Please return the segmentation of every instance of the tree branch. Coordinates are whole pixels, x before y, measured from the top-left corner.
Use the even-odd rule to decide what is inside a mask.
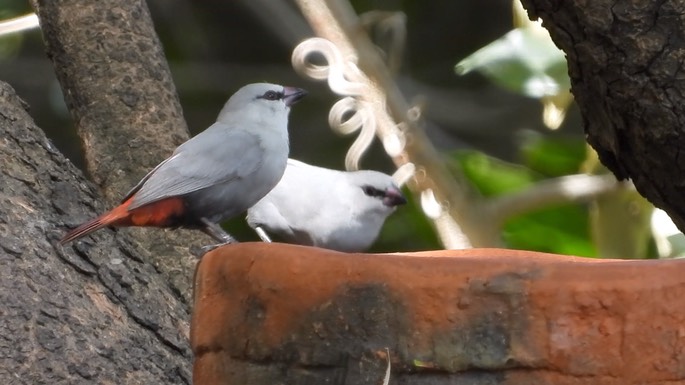
[[[107,0],[96,2],[81,0],[67,0],[58,2],[46,0],[31,0],[32,5],[39,17],[48,55],[52,59],[57,77],[62,87],[64,97],[84,144],[88,171],[105,196],[110,206],[116,204],[131,187],[150,170],[169,155],[177,145],[188,139],[188,133],[166,60],[144,0]],[[151,256],[188,301],[190,297],[190,282],[195,261],[188,253],[188,245],[206,242],[206,238],[198,234],[187,232],[174,232],[171,237],[165,232],[154,230],[154,236],[147,230],[124,230],[135,238]],[[85,220],[82,209],[72,213]]]
[[[493,199],[487,203],[487,208],[494,223],[500,226],[509,218],[541,208],[555,204],[579,203],[592,200],[602,195],[617,191],[630,185],[620,182],[612,175],[597,175],[577,174],[542,181],[522,191],[501,196]]]

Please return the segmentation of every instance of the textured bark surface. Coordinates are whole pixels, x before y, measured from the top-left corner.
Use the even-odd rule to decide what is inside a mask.
[[[681,230],[685,230],[685,206],[682,199],[682,193],[685,182],[685,157],[679,154],[685,146],[685,137],[682,133],[685,126],[685,73],[682,69],[685,59],[685,3],[679,0],[652,1],[630,0],[522,0],[532,19],[540,17],[555,42],[567,55],[573,93],[582,113],[588,141],[598,152],[602,161],[620,178],[631,178],[642,195],[669,213]]]
[[[233,384],[381,384],[386,372],[386,347],[392,362],[391,384],[436,384],[585,385],[668,384],[685,383],[685,282],[685,261],[634,261],[596,260],[501,249],[479,249],[379,255],[338,253],[320,249],[278,244],[243,243],[220,248],[204,256],[196,277],[195,305],[191,328],[191,342],[196,358],[193,371],[194,385]]]
[[[11,87],[0,81],[0,229],[0,380],[1,384],[189,384],[191,352],[187,343],[188,315],[183,304],[155,268],[137,257],[140,253],[129,242],[115,239],[108,229],[75,246],[62,248],[57,243],[65,224],[71,222],[75,210],[92,216],[105,208],[96,190],[69,161],[56,151],[44,134],[34,124]]]
[[[105,196],[109,208],[118,203],[128,190],[161,161],[170,155],[177,145],[188,139],[188,132],[166,60],[152,23],[147,6],[143,0],[108,0],[95,2],[83,0],[50,1],[31,0],[39,17],[48,55],[52,60],[67,104],[83,141],[89,174]],[[124,230],[143,247],[144,252],[188,300],[190,293],[190,283],[195,261],[188,251],[189,246],[211,243],[210,239],[196,232],[176,231],[172,233],[147,229]],[[74,210],[74,225],[90,218],[83,210]]]

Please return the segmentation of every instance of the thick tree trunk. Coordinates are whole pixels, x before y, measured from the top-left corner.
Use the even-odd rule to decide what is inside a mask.
[[[681,230],[685,230],[685,206],[682,199],[682,187],[685,182],[685,158],[679,154],[685,146],[685,137],[682,133],[685,122],[685,72],[681,70],[685,59],[685,8],[680,0],[655,1],[625,0],[620,1],[540,0],[522,0],[532,19],[540,17],[556,43],[567,55],[573,93],[582,112],[588,141],[598,152],[602,161],[620,178],[631,178],[642,195],[669,213]]]
[[[125,193],[159,162],[168,157],[176,146],[188,139],[188,132],[163,51],[154,29],[147,6],[143,0],[110,0],[94,2],[82,0],[49,1],[32,0],[32,4],[39,16],[44,38],[65,98],[80,135],[83,139],[88,171],[105,196],[109,207],[118,203]],[[156,230],[124,230],[133,237],[184,297],[188,301],[195,260],[188,252],[189,246],[210,243],[209,238],[196,232],[176,231],[172,233]],[[70,226],[88,219],[83,209],[75,208]]]
[[[58,152],[31,119],[11,87],[0,81],[0,255],[0,383],[5,384],[189,384],[191,353],[187,342],[188,316],[186,309],[159,273],[149,264],[139,258],[129,242],[114,239],[107,233],[96,234],[93,241],[80,243],[74,247],[63,248],[56,243],[72,213],[79,210],[91,216],[104,209],[96,191],[73,165]]]

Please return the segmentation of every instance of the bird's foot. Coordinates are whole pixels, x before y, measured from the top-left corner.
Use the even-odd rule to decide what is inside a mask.
[[[231,244],[235,244],[239,242],[234,239],[230,241],[220,243],[203,246],[195,246],[191,247],[190,251],[196,258],[200,259],[207,253],[219,247]]]
[[[261,226],[257,226],[254,230],[261,239],[263,242],[272,243],[272,241],[271,239],[266,232]]]
[[[214,239],[220,242],[220,244],[237,243],[239,242],[232,236],[223,230],[220,225],[212,222],[205,218],[201,218],[201,222],[205,225],[201,230]]]

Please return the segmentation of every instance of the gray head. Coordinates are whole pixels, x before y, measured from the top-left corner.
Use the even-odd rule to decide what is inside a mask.
[[[253,83],[242,87],[231,96],[221,111],[217,120],[221,121],[231,115],[231,113],[239,111],[242,116],[268,117],[274,115],[282,115],[287,117],[290,107],[306,95],[306,91],[302,89],[267,83]]]
[[[368,170],[349,172],[349,180],[357,190],[357,194],[359,201],[364,203],[363,206],[370,210],[385,213],[388,215],[398,206],[408,202],[400,190],[389,175],[380,172]]]

